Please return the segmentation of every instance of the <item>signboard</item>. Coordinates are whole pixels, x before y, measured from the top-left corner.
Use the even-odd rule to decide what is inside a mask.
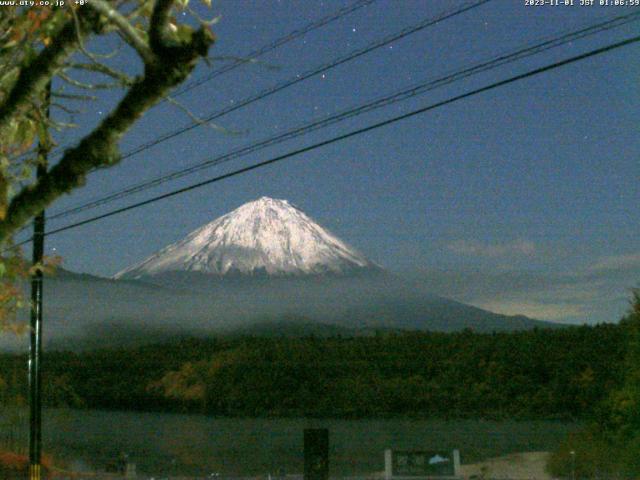
[[[453,477],[458,476],[459,464],[459,454],[457,450],[452,452],[443,451],[409,450],[387,450],[385,453],[385,470],[387,478],[396,477]]]

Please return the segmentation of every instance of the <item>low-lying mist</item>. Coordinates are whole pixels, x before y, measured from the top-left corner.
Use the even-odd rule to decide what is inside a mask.
[[[178,336],[198,336],[227,335],[237,333],[263,335],[271,334],[302,335],[342,334],[346,335],[365,334],[375,329],[399,329],[452,331],[470,328],[479,331],[505,331],[551,325],[521,317],[509,317],[492,313],[431,294],[419,286],[386,273],[372,272],[341,276],[273,277],[261,276],[214,277],[210,275],[175,273],[145,280],[113,280],[63,271],[44,281],[44,343],[47,348],[81,349],[155,342]],[[27,338],[15,338],[6,335],[0,338],[0,349],[26,349]]]

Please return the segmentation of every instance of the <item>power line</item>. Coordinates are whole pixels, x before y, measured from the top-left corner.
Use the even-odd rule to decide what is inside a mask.
[[[434,89],[491,69],[519,60],[576,40],[638,20],[640,11],[621,16],[542,41],[531,46],[525,47],[507,54],[502,54],[464,69],[412,86],[370,102],[294,128],[275,136],[232,151],[222,155],[137,184],[111,193],[100,198],[49,216],[50,219],[61,218],[94,208],[165,183],[191,174],[288,140],[385,106],[425,93]]]
[[[270,43],[250,52],[244,56],[244,58],[236,59],[229,64],[214,70],[205,76],[199,79],[195,79],[176,92],[171,95],[175,97],[183,94],[197,87],[237,68],[248,63],[252,63],[255,59],[272,51],[315,30],[327,25],[344,17],[360,9],[373,3],[378,0],[360,0],[339,9],[333,13],[309,23],[298,29],[294,30]],[[57,153],[71,147],[71,143],[55,148],[51,153]],[[18,158],[25,158],[32,152],[30,151],[19,156]]]
[[[434,17],[427,18],[415,25],[405,28],[400,31],[373,42],[362,48],[353,51],[328,63],[319,66],[275,85],[252,96],[246,98],[233,105],[211,113],[200,122],[193,122],[186,126],[164,134],[150,141],[140,145],[122,155],[120,160],[125,160],[159,144],[176,137],[200,126],[267,97],[307,79],[320,74],[398,40],[429,27],[478,7],[493,0],[475,0],[455,9],[448,10]]]
[[[353,51],[328,63],[316,67],[302,74],[297,75],[283,82],[277,84],[252,96],[246,98],[233,105],[211,113],[200,122],[195,121],[186,126],[164,134],[150,141],[140,145],[122,155],[121,160],[129,158],[157,145],[196,128],[204,123],[209,122],[276,93],[284,89],[343,64],[407,36],[478,7],[493,0],[476,0],[455,9],[448,10],[434,17],[427,18],[415,25],[405,28],[398,32],[378,40],[362,48]]]
[[[456,102],[533,76],[626,46],[640,41],[640,35],[618,42],[554,63],[484,86],[450,98],[374,124],[304,147],[253,165],[249,166],[221,175],[139,202],[96,216],[46,232],[45,236],[53,235],[65,231],[122,213],[211,184],[297,156],[304,153],[366,133]],[[29,239],[9,248],[13,248],[32,241]]]
[[[157,145],[214,120],[267,97],[308,79],[318,75],[396,41],[446,20],[476,8],[493,0],[477,0],[463,6],[426,19],[413,26],[408,27],[397,33],[391,34],[364,47],[353,51],[343,56],[284,81],[220,110],[211,113],[199,122],[193,122],[186,126],[164,134],[129,151],[122,155],[121,160],[129,158]]]
[[[199,79],[195,79],[172,95],[177,96],[187,92],[228,72],[240,66],[253,61],[254,59],[264,55],[314,30],[322,27],[376,1],[377,0],[360,0],[350,5],[342,8],[332,14],[321,18],[287,34],[266,45],[247,54],[245,59],[238,59],[232,63],[213,71]]]

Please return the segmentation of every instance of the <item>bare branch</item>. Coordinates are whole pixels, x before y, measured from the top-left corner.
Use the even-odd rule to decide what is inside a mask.
[[[50,44],[46,47],[26,66],[21,70],[17,80],[5,100],[0,106],[0,130],[13,115],[19,108],[24,107],[32,96],[39,93],[43,90],[50,79],[61,67],[64,60],[78,48],[78,38],[76,32],[75,22],[71,20],[66,23]],[[96,26],[95,21],[83,14],[78,23],[82,32],[87,32]],[[87,12],[88,8],[82,11]]]
[[[226,128],[209,121],[202,119],[195,114],[187,107],[183,104],[171,96],[168,96],[164,99],[171,104],[177,107],[185,113],[193,122],[197,124],[206,126],[220,132],[231,135],[242,135],[247,133],[246,131],[230,130]]]
[[[91,0],[89,5],[101,14],[108,18],[108,20],[116,26],[123,39],[137,51],[145,63],[149,63],[154,60],[153,53],[144,39],[140,35],[138,31],[132,26],[126,18],[113,8],[104,0]]]
[[[110,52],[106,53],[101,53],[91,52],[91,56],[95,58],[102,59],[108,59],[113,58],[122,51],[122,49],[124,44],[125,43],[121,42]]]
[[[70,3],[68,6],[73,18],[74,22],[76,26],[76,33],[78,41],[79,48],[82,53],[93,62],[99,64],[97,55],[87,50],[84,44],[83,37],[82,39],[83,34],[80,29],[79,18],[75,10]]]
[[[153,62],[145,65],[144,75],[136,80],[115,109],[89,134],[83,138],[76,147],[66,150],[60,161],[56,164],[34,184],[24,188],[13,197],[6,211],[6,218],[0,221],[0,245],[5,243],[13,233],[57,198],[84,184],[86,175],[93,170],[110,166],[119,162],[121,158],[118,149],[118,143],[126,131],[150,108],[168,95],[170,90],[185,80],[195,67],[198,60],[208,54],[209,47],[214,41],[213,33],[203,28],[194,32],[188,41],[165,41],[164,34],[173,0],[157,0],[149,30],[153,53],[155,57]]]
[[[81,82],[77,80],[70,77],[62,72],[58,72],[58,77],[67,83],[75,87],[87,90],[101,90],[117,88],[123,86],[118,83],[99,83],[93,84]]]
[[[81,110],[74,109],[70,108],[65,105],[56,102],[52,102],[51,105],[52,108],[57,108],[70,115],[79,114],[84,112]]]
[[[62,131],[66,129],[75,128],[77,128],[79,125],[75,123],[71,122],[64,122],[49,120],[48,125],[50,125],[54,130],[58,131]]]
[[[52,97],[56,98],[60,98],[79,101],[94,101],[98,99],[98,97],[91,95],[86,95],[68,94],[58,91],[54,91],[56,92],[52,92]]]
[[[206,26],[210,26],[215,24],[219,22],[222,17],[220,16],[222,15],[217,15],[213,17],[210,19],[206,19],[198,14],[197,12],[187,5],[187,10],[190,14],[192,16],[197,20],[200,25]]]
[[[82,70],[90,71],[103,74],[110,77],[120,81],[124,86],[130,86],[134,83],[134,79],[123,72],[113,69],[101,63],[100,64],[88,63],[72,63],[68,64],[68,68]]]

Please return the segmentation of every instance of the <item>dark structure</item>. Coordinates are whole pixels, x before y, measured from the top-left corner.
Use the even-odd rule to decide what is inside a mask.
[[[329,476],[329,434],[328,429],[304,429],[304,480],[328,480]]]
[[[31,276],[30,342],[28,372],[30,419],[29,450],[29,480],[40,480],[41,476],[42,438],[42,411],[41,364],[42,360],[43,274],[41,266],[44,256],[45,216],[44,210],[34,217],[33,250],[33,265],[37,267]],[[37,178],[41,179],[47,173],[47,160],[50,144],[46,141],[40,141],[38,148]],[[44,103],[47,117],[49,119],[51,88],[51,81],[46,84]]]

